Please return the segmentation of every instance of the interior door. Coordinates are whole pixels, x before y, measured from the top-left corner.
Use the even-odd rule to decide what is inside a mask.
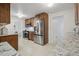
[[[55,43],[59,43],[63,42],[64,34],[64,17],[62,16],[58,16],[54,18],[53,19],[53,35],[54,41]]]

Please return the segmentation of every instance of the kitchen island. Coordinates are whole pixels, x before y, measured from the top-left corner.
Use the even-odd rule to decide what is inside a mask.
[[[0,35],[0,43],[3,42],[8,42],[11,46],[17,50],[18,50],[18,34],[9,34],[7,35]]]

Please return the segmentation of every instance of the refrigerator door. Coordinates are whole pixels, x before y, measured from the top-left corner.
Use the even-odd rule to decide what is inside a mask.
[[[44,35],[44,22],[41,20],[37,20],[36,23],[35,30],[35,34],[40,35]]]
[[[39,28],[39,35],[44,35],[44,23],[41,19],[40,21]]]
[[[36,35],[34,37],[34,42],[41,45],[44,45],[44,36],[40,36]]]

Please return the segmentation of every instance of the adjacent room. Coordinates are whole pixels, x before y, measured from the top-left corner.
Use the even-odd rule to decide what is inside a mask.
[[[0,56],[79,56],[79,4],[77,3],[0,3]]]

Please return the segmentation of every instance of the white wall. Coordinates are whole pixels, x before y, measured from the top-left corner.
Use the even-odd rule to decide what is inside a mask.
[[[5,26],[8,28],[8,34],[14,34],[15,32],[16,31],[17,31],[19,36],[22,38],[23,37],[22,33],[23,34],[22,32],[25,28],[25,24],[24,19],[21,19],[17,17],[11,17],[11,23]],[[15,24],[15,29],[14,27]]]
[[[66,10],[54,13],[49,13],[49,43],[53,43],[53,23],[52,22],[54,17],[59,16],[64,16],[64,20],[63,18],[64,22],[64,34],[65,36],[68,32],[72,32],[74,27],[75,27],[75,18],[74,9],[72,8],[67,10]]]

